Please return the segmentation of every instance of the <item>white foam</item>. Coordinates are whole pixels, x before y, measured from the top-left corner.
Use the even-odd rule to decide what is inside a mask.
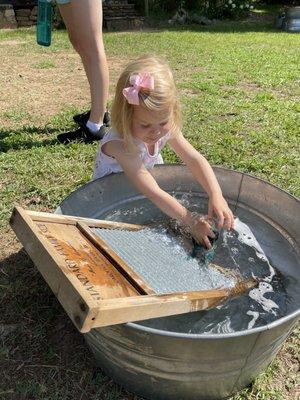
[[[269,262],[269,261],[266,255],[258,242],[249,226],[241,221],[238,217],[235,220],[235,230],[238,234],[238,240],[242,243],[243,243],[252,248],[255,250],[256,256],[264,262],[266,262],[268,266],[270,271],[270,275],[264,278],[264,280],[270,282],[275,275],[275,271],[274,269]]]
[[[238,254],[239,251],[238,248],[233,247],[232,246],[231,251],[233,254]]]
[[[248,329],[254,328],[253,327],[254,325],[259,316],[259,312],[255,311],[252,311],[248,310],[246,314],[253,317],[251,321],[248,324]]]
[[[279,306],[272,300],[265,297],[263,296],[267,293],[274,292],[272,287],[269,283],[265,282],[260,282],[258,288],[256,288],[252,289],[249,293],[249,297],[256,301],[256,302],[260,304],[264,311],[274,313],[272,314],[276,315],[275,309],[279,309]]]

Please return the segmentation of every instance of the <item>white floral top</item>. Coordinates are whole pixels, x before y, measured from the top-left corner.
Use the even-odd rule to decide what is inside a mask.
[[[102,146],[106,143],[110,141],[117,140],[123,141],[125,140],[118,135],[119,134],[111,130],[102,138],[96,157],[93,176],[93,180],[103,177],[112,173],[122,172],[123,171],[116,159],[105,154],[102,150]],[[164,164],[162,157],[160,153],[162,149],[170,138],[170,132],[163,137],[158,140],[155,144],[154,154],[152,155],[149,153],[147,145],[139,139],[135,139],[136,144],[140,152],[140,156],[144,165],[147,169],[151,169],[157,164]]]

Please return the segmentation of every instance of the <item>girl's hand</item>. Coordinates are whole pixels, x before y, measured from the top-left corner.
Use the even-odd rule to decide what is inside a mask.
[[[222,228],[223,227],[227,229],[233,229],[234,227],[234,218],[233,214],[224,198],[220,193],[219,195],[215,195],[210,197],[209,201],[208,210],[208,218],[212,220],[215,214],[217,216],[218,220],[218,229]]]
[[[203,217],[198,214],[193,214],[191,220],[191,221],[188,226],[191,234],[197,242],[203,245],[209,250],[212,246],[209,237],[211,238],[215,238],[215,234],[213,232],[211,228],[211,226]]]

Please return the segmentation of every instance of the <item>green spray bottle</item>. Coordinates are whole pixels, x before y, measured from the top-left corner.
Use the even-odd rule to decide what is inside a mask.
[[[51,42],[52,20],[52,5],[51,0],[38,0],[38,12],[36,36],[37,42],[39,45],[46,46],[50,46]]]

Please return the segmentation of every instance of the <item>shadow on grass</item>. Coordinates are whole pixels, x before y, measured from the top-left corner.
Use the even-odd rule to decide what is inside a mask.
[[[123,390],[117,385],[96,366],[93,356],[85,343],[83,335],[79,334],[51,291],[31,261],[24,249],[20,249],[0,261],[0,366],[1,370],[0,379],[0,399],[3,393],[6,400],[29,400],[58,399],[65,400],[69,399],[94,400],[121,400],[132,399],[133,395]]]
[[[30,127],[23,127],[18,130],[8,130],[0,129],[0,152],[7,152],[11,150],[30,149],[36,147],[41,147],[58,144],[59,143],[56,138],[44,138],[38,141],[37,136],[41,136],[45,137],[54,133],[59,134],[58,130],[53,128],[43,128],[32,126]]]
[[[45,374],[64,369],[65,375],[70,375],[68,379],[74,379],[81,368],[88,368],[92,371],[92,363],[88,361],[92,359],[84,343],[83,336],[78,333],[41,276],[34,266],[24,249],[17,252],[0,261],[0,269],[3,273],[0,278],[2,296],[0,302],[2,334],[2,344],[8,354],[4,361],[6,374],[0,378],[0,387],[13,388],[14,394],[27,395],[31,394],[33,399],[39,393],[36,387],[36,393],[30,391],[28,387],[19,387],[20,382],[45,382]],[[34,378],[30,377],[30,373],[34,373]],[[67,374],[68,369],[74,373]]]
[[[4,292],[0,299],[1,313],[1,320],[8,324],[18,321],[18,324],[22,324],[23,319],[36,323],[40,318],[43,322],[45,316],[44,312],[39,311],[53,308],[53,313],[52,317],[56,317],[58,313],[62,314],[59,304],[49,288],[43,280],[41,276],[35,267],[23,247],[21,250],[8,256],[0,261],[0,270],[2,273],[0,276],[1,292]],[[50,317],[49,313],[45,313]]]
[[[34,147],[41,147],[58,144],[59,143],[56,138],[44,138],[51,135],[54,133],[58,134],[60,132],[56,129],[52,128],[42,128],[34,126],[24,126],[17,130],[12,130],[0,129],[0,152],[7,152],[11,150],[30,149]],[[38,136],[42,136],[42,140],[38,140]]]
[[[206,25],[190,24],[174,26],[167,25],[166,23],[162,23],[153,28],[152,33],[163,31],[178,32],[182,32],[186,31],[191,32],[212,33],[219,33],[230,34],[234,33],[261,32],[266,32],[282,34],[286,34],[289,33],[275,28],[275,16],[273,16],[265,22],[247,21],[236,21],[232,20],[228,21],[219,21],[211,25]]]

